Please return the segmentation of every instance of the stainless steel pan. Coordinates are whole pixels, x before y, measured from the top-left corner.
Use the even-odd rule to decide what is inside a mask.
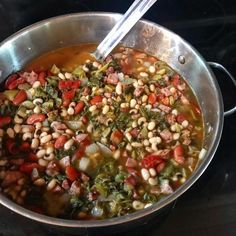
[[[140,21],[127,36],[122,42],[125,46],[140,49],[159,58],[167,63],[181,74],[188,82],[193,89],[197,97],[203,112],[205,129],[206,131],[204,143],[204,147],[207,152],[201,163],[193,175],[178,189],[174,193],[148,208],[126,216],[106,220],[96,221],[84,221],[66,220],[45,216],[29,211],[14,203],[0,193],[0,202],[7,207],[20,214],[35,220],[49,224],[66,227],[75,227],[83,229],[98,227],[112,226],[140,221],[153,214],[158,212],[186,191],[203,173],[212,159],[219,143],[222,131],[224,119],[224,114],[222,96],[217,82],[214,75],[208,65],[198,52],[189,44],[177,35],[161,26],[147,21]],[[0,82],[12,72],[20,69],[28,62],[34,58],[46,52],[59,48],[75,44],[86,43],[99,43],[106,35],[120,17],[120,14],[106,13],[81,13],[61,16],[53,18],[37,23],[18,32],[4,41],[0,46]],[[210,64],[224,70],[233,79],[229,72],[219,64],[212,63]],[[226,115],[234,112],[236,107],[225,113]]]

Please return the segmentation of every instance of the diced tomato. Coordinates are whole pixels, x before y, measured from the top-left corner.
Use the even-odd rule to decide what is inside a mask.
[[[0,116],[0,128],[1,128],[10,123],[11,121],[11,117],[9,116]]]
[[[103,101],[101,100],[103,99],[102,96],[98,95],[96,96],[95,96],[90,100],[90,104],[93,105],[95,105]]]
[[[78,89],[80,87],[81,83],[81,81],[79,80],[74,80],[76,81],[72,81],[72,83],[71,88],[74,89]]]
[[[78,159],[79,159],[84,156],[85,152],[85,148],[84,147],[80,147],[75,153],[75,157]]]
[[[165,98],[165,95],[163,94],[158,94],[156,99],[158,102],[163,101],[161,100]]]
[[[91,140],[89,136],[88,135],[85,139],[80,142],[80,148],[81,146],[86,147],[91,144]]]
[[[177,74],[176,74],[172,76],[172,82],[173,86],[177,87],[180,83],[181,81],[180,80],[180,76]]]
[[[79,172],[73,167],[72,166],[68,166],[67,168],[66,166],[66,170],[65,172],[68,179],[73,182],[74,181],[80,176]]]
[[[13,100],[13,104],[15,105],[19,105],[20,104],[27,99],[27,95],[25,91],[26,90],[20,90]]]
[[[18,85],[22,84],[26,82],[26,79],[22,77],[19,78],[13,81],[8,85],[8,89],[10,90],[14,89],[18,87]]]
[[[169,98],[168,97],[164,97],[161,101],[164,105],[168,106],[169,104]]]
[[[185,115],[181,114],[177,115],[177,119],[176,117],[178,123],[181,124],[182,124],[183,121],[187,119],[186,118]]]
[[[67,142],[68,138],[66,135],[61,135],[61,136],[57,138],[54,144],[54,147],[57,149],[61,149],[61,148],[65,146],[63,145]]]
[[[150,168],[154,168],[159,164],[163,162],[163,160],[160,156],[156,155],[148,155],[144,157],[141,162],[142,167],[149,169]]]
[[[75,90],[71,90],[63,92],[62,97],[63,100],[70,100],[70,101],[74,98],[75,94]]]
[[[38,122],[42,122],[46,119],[46,115],[44,114],[31,114],[33,115],[29,116],[26,122],[27,122],[27,124],[31,125]]]
[[[132,176],[127,177],[124,181],[124,183],[128,184],[132,186],[135,186],[136,184],[136,178],[135,180],[134,176],[130,175]]]
[[[126,162],[125,166],[130,168],[134,168],[138,166],[138,163],[135,159],[128,157]]]
[[[88,122],[88,118],[85,116],[83,116],[82,119],[83,124],[87,124]]]
[[[18,149],[14,140],[12,139],[8,139],[6,142],[6,146],[9,153],[14,155],[18,153],[19,150]]]
[[[31,174],[34,168],[39,169],[40,167],[41,166],[37,163],[25,162],[27,163],[23,163],[20,167],[19,169],[20,171],[21,172],[29,174]]]
[[[114,130],[111,135],[111,138],[110,138],[113,144],[117,145],[121,143],[123,138],[123,133],[119,130]]]
[[[148,97],[148,103],[153,105],[157,100],[157,97],[155,93],[151,93]]]
[[[23,142],[20,146],[20,150],[23,152],[28,152],[30,149],[30,144],[27,142]]]
[[[165,168],[166,164],[165,162],[161,162],[163,163],[158,164],[156,168],[157,172],[159,173]]]
[[[70,80],[60,80],[58,86],[60,90],[69,89],[71,89],[72,83],[72,81]]]
[[[39,73],[38,78],[38,79],[42,86],[44,86],[46,82],[46,78],[45,80],[46,76],[46,72],[44,71],[43,71]]]
[[[135,128],[130,131],[131,136],[135,138],[138,137],[139,132],[137,128]]]
[[[33,162],[38,161],[38,158],[35,153],[31,152],[28,154],[28,160]]]
[[[74,111],[75,109],[75,114],[79,114],[83,109],[85,105],[83,101],[79,101],[75,107]]]
[[[173,152],[174,158],[174,159],[177,163],[182,164],[184,164],[185,159],[184,156],[184,150],[182,146],[181,145],[177,145],[174,149],[174,154]]]
[[[17,74],[13,74],[9,76],[6,81],[4,87],[6,88],[4,89],[9,89],[9,85],[19,77],[19,75]]]

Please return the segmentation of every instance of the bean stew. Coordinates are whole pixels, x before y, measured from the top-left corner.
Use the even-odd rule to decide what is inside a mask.
[[[103,219],[125,215],[150,206],[174,191],[189,178],[198,165],[206,150],[202,148],[204,136],[204,130],[201,110],[192,90],[183,78],[164,62],[141,51],[120,46],[102,63],[90,57],[88,53],[95,45],[79,45],[50,52],[34,60],[21,71],[10,75],[3,84],[4,89],[0,94],[0,191],[10,199],[26,208],[39,213],[59,218],[85,220]]]

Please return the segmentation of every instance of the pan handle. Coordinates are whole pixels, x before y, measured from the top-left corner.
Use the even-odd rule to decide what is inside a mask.
[[[214,62],[207,62],[208,64],[209,65],[214,68],[217,69],[221,70],[222,71],[228,75],[228,76],[231,80],[235,88],[236,88],[236,81],[232,74],[222,65],[218,63]],[[234,113],[235,111],[236,113],[236,104],[234,107],[224,112],[224,116],[228,116]]]

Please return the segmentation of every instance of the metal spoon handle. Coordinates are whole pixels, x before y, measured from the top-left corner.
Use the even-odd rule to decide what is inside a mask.
[[[136,23],[148,10],[157,0],[135,0],[128,10],[127,11],[115,25],[109,33],[104,39],[98,46],[94,53],[94,56],[99,60],[104,60],[108,55],[117,45]]]

